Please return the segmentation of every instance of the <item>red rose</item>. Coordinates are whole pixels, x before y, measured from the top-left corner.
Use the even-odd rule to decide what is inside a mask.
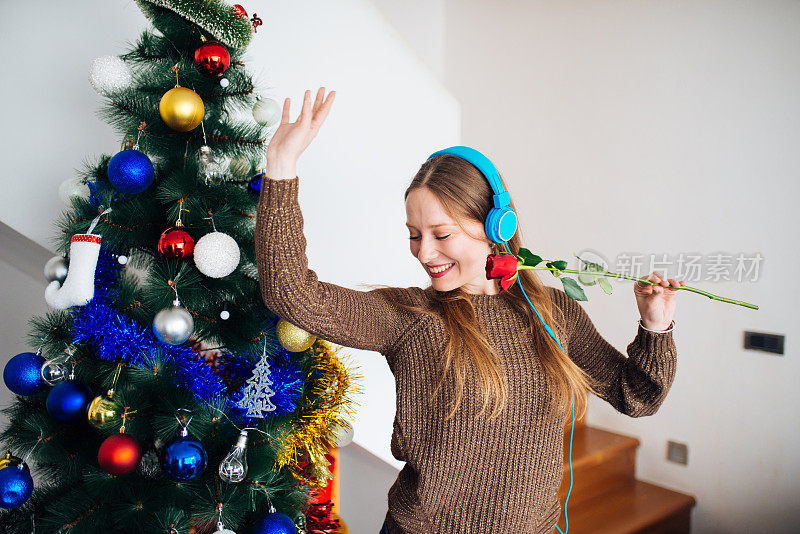
[[[517,280],[518,271],[518,267],[521,263],[515,255],[509,254],[491,254],[487,256],[486,269],[486,273],[487,279],[500,279],[501,291],[507,290]]]

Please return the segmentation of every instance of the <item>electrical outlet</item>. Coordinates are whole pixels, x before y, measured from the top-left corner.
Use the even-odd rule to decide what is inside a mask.
[[[758,350],[772,353],[782,355],[784,354],[784,335],[759,332],[744,331],[744,349]]]
[[[667,460],[676,463],[687,465],[688,461],[688,445],[686,444],[672,441],[668,441],[667,445]]]

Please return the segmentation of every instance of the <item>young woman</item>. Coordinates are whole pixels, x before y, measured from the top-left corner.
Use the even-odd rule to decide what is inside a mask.
[[[295,163],[321,127],[336,95],[320,88],[313,104],[307,90],[299,118],[289,122],[290,99],[285,99],[281,123],[267,149],[267,168],[258,208],[255,243],[262,295],[266,305],[280,317],[328,341],[383,354],[396,379],[397,405],[390,451],[405,464],[388,495],[388,508],[382,534],[553,533],[562,509],[557,494],[562,478],[565,425],[571,421],[573,397],[576,420],[584,415],[590,390],[632,418],[655,413],[664,400],[676,373],[676,353],[672,332],[677,282],[652,272],[647,278],[658,285],[636,283],[633,290],[641,317],[634,340],[627,347],[628,358],[602,338],[581,306],[559,289],[543,285],[531,269],[520,271],[518,282],[502,293],[496,280],[486,279],[486,255],[506,251],[486,237],[483,221],[493,204],[490,183],[476,167],[458,156],[443,153],[425,161],[404,194],[411,252],[432,279],[429,288],[383,286],[367,291],[359,291],[320,281],[307,264]],[[552,328],[565,350],[550,336],[520,290],[520,282],[544,321]],[[516,254],[522,244],[519,230],[506,244]]]

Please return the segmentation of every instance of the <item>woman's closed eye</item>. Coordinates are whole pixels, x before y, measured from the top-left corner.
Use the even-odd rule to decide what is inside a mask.
[[[448,234],[448,235],[440,237],[436,237],[437,240],[443,240],[448,238],[451,234]],[[417,240],[420,239],[421,236],[410,236],[409,239],[413,240]]]

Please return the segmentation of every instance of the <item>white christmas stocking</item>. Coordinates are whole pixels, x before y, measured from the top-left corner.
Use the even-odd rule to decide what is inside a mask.
[[[101,236],[90,234],[77,234],[72,237],[70,245],[69,264],[67,276],[62,285],[57,281],[52,281],[45,290],[45,300],[50,307],[57,309],[66,309],[73,306],[82,306],[88,303],[94,297],[94,279],[101,246]]]

